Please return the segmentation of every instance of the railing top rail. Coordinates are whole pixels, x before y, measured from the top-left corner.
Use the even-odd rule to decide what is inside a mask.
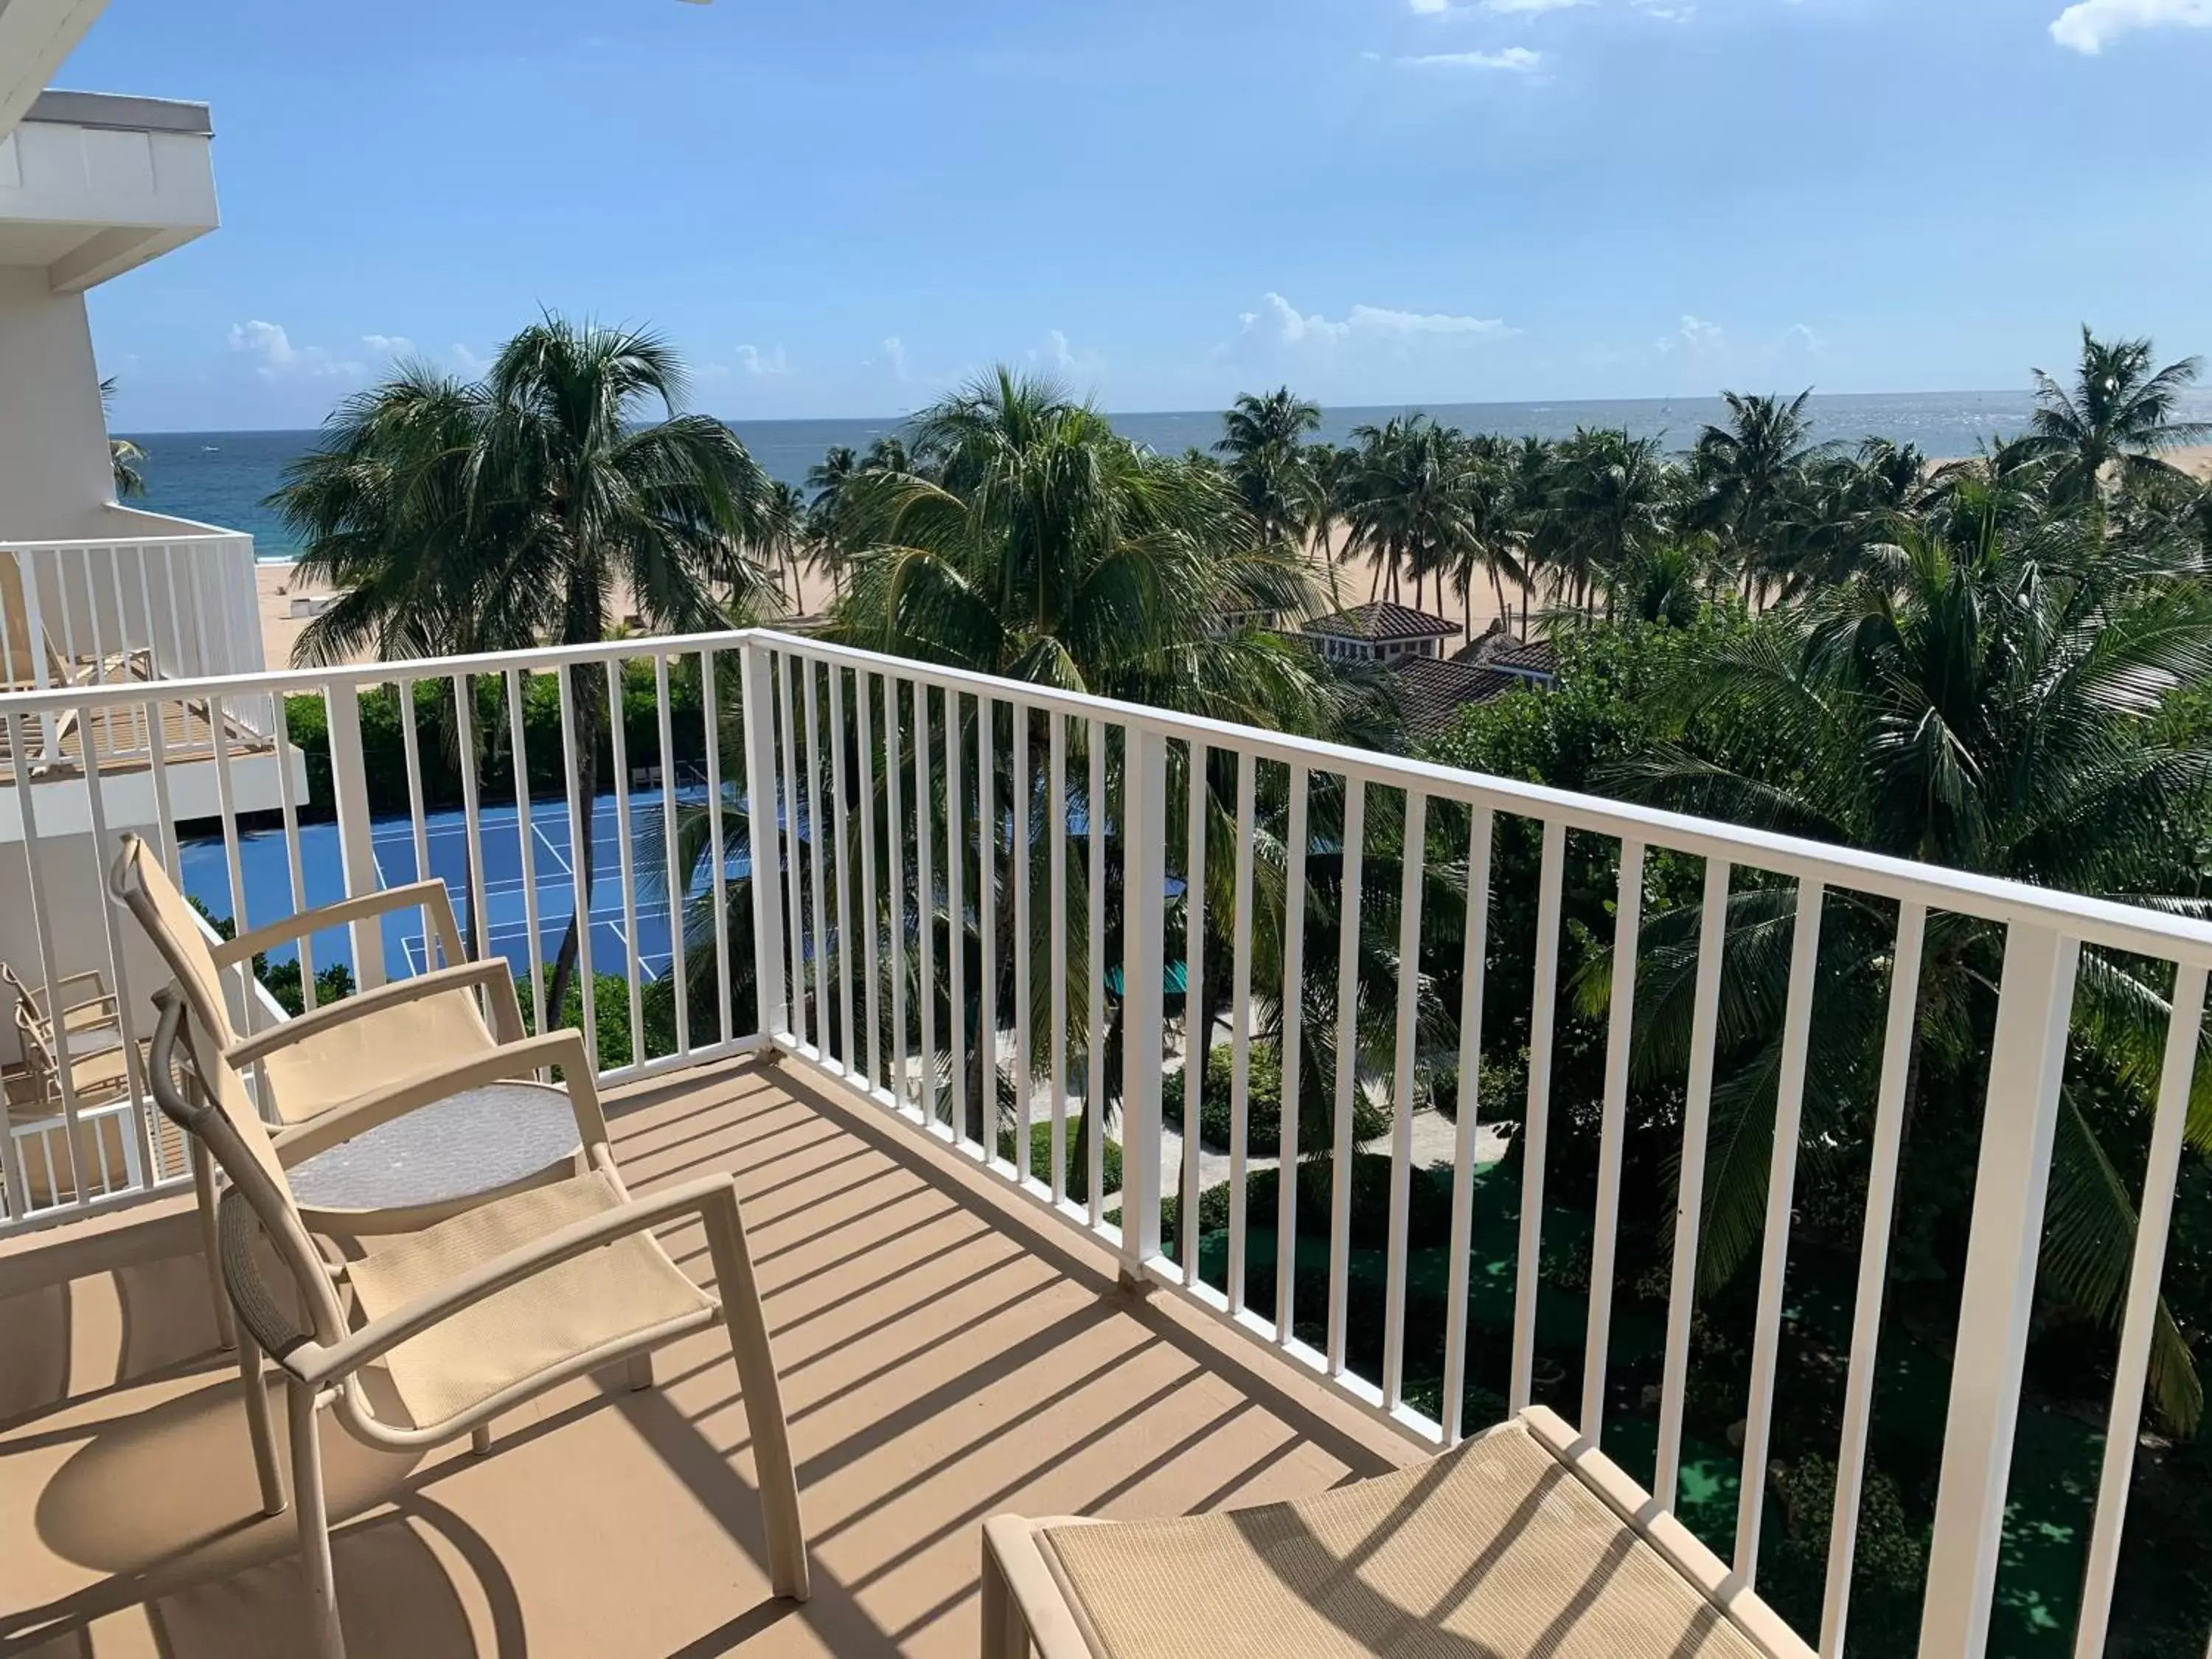
[[[362,686],[514,670],[538,672],[614,659],[672,658],[708,649],[729,651],[756,640],[787,653],[1144,729],[1170,738],[1241,750],[1262,758],[1507,813],[1562,823],[1571,829],[1728,861],[1785,876],[1999,922],[2051,928],[2090,944],[2212,968],[2212,925],[2129,904],[1443,766],[1407,758],[848,647],[766,629],[752,628],[470,655],[272,671],[254,674],[0,695],[0,716],[142,703],[151,696],[166,700],[315,692],[334,684]]]
[[[200,524],[197,521],[178,520],[173,521],[183,528],[179,534],[133,533],[88,538],[10,538],[0,534],[0,550],[44,552],[235,541],[252,542],[251,532]]]

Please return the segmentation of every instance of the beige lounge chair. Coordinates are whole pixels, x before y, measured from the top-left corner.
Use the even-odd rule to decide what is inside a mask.
[[[23,1063],[6,1082],[6,1125],[14,1136],[28,1203],[35,1208],[70,1201],[83,1194],[120,1190],[131,1176],[125,1116],[98,1109],[131,1097],[133,1086],[129,1059],[118,1039],[86,1051],[81,1039],[106,1037],[106,1027],[79,1029],[80,1047],[65,1052],[55,1048],[52,1024],[35,1016],[36,1005],[25,996],[13,1014]],[[66,1105],[72,1099],[80,1115],[74,1152],[70,1150]],[[66,1068],[69,1092],[62,1086]]]
[[[1127,1522],[994,1517],[985,1526],[982,1575],[983,1659],[1813,1659],[1812,1651],[1760,1600],[1619,1468],[1547,1409],[1532,1407],[1508,1423],[1420,1465],[1292,1502],[1170,1520]]]
[[[0,981],[14,994],[19,1012],[37,1024],[52,1048],[68,1047],[73,1053],[87,1051],[88,1040],[95,1043],[104,1036],[120,1042],[120,1018],[117,998],[106,989],[104,976],[94,969],[59,976],[54,988],[64,999],[82,991],[89,991],[76,1002],[64,1001],[59,1033],[48,1010],[45,988],[27,984],[9,963],[0,962]],[[64,1033],[70,1040],[65,1045],[60,1039]]]
[[[511,969],[503,958],[465,964],[448,890],[436,878],[381,890],[299,914],[211,947],[154,849],[136,836],[125,835],[110,878],[111,890],[137,920],[177,980],[192,994],[195,1015],[209,1020],[207,1056],[229,1073],[258,1076],[257,1098],[281,1148],[292,1130],[346,1103],[428,1068],[477,1057],[525,1035]],[[336,1000],[248,1036],[232,1025],[222,981],[225,972],[251,963],[254,955],[321,931],[416,905],[424,908],[450,966]],[[195,1158],[194,1170],[218,1329],[227,1347],[235,1335],[216,1268],[216,1208],[212,1174],[204,1159]],[[480,993],[489,1006],[489,1024],[476,999]]]
[[[335,1595],[317,1419],[325,1408],[369,1446],[419,1450],[471,1433],[484,1450],[490,1419],[576,1376],[626,1364],[634,1387],[649,1386],[652,1351],[717,1322],[726,1327],[748,1414],[775,1594],[804,1601],[809,1589],[804,1535],[779,1384],[732,1179],[708,1176],[640,1200],[627,1192],[614,1161],[581,1036],[566,1030],[443,1066],[351,1102],[292,1132],[281,1145],[265,1130],[216,1038],[220,1011],[190,981],[163,988],[152,1056],[156,1103],[216,1159],[229,1181],[221,1205],[222,1267],[241,1325],[240,1351],[254,1454],[266,1510],[284,1507],[259,1364],[263,1352],[273,1358],[288,1394],[292,1487],[319,1659],[343,1659],[343,1642]],[[575,1176],[492,1199],[424,1230],[378,1237],[364,1258],[336,1267],[319,1250],[285,1177],[289,1165],[419,1108],[547,1066],[559,1066],[582,1148]],[[720,1298],[700,1288],[669,1258],[651,1230],[694,1216],[704,1226]],[[291,1280],[291,1295],[276,1295],[262,1279],[258,1249],[264,1237]],[[185,1061],[195,1081],[189,1099],[178,1074]],[[190,1008],[188,1049],[179,1044]],[[305,1310],[305,1330],[287,1309]]]
[[[151,651],[141,648],[99,656],[66,655],[53,644],[51,632],[32,617],[20,554],[0,548],[0,690],[15,691],[73,689],[132,681],[152,681],[155,677]],[[25,741],[33,763],[49,767],[63,760],[64,746],[78,727],[76,711],[67,711],[54,719],[49,730],[37,716],[22,717]],[[101,753],[134,746],[133,738],[143,723],[142,710],[102,709],[94,715],[95,750]],[[115,727],[120,723],[129,734],[118,744]],[[8,734],[0,728],[0,754],[7,750]]]

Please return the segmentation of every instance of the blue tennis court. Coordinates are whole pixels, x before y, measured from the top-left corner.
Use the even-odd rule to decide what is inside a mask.
[[[515,806],[486,807],[478,814],[476,850],[487,944],[522,976],[529,972],[532,899],[541,963],[553,961],[576,908],[575,848],[565,801],[532,802],[526,832]],[[592,970],[623,975],[634,957],[641,978],[659,979],[672,969],[675,934],[668,905],[662,790],[633,789],[629,799],[634,903],[625,916],[618,799],[611,793],[596,799],[592,816],[593,876],[587,900]],[[466,902],[471,847],[465,813],[453,810],[425,815],[420,852],[411,817],[380,819],[371,828],[379,887],[390,889],[429,875],[445,882],[465,933],[473,927]],[[281,830],[240,836],[240,872],[246,912],[240,928],[276,921],[295,911],[288,848]],[[338,827],[324,823],[301,826],[298,835],[304,904],[313,908],[345,896],[345,883]],[[218,836],[185,842],[179,848],[185,890],[219,918],[235,912],[225,844]],[[436,964],[418,908],[386,915],[381,927],[387,976],[410,976]],[[348,933],[336,928],[313,936],[309,951],[314,969],[353,960]],[[704,856],[684,878],[687,900],[710,891],[714,877]],[[703,804],[709,798],[703,781],[678,781],[678,807]],[[726,846],[726,875],[744,877],[749,866],[741,846]],[[272,962],[289,962],[296,952],[289,947],[270,953]]]

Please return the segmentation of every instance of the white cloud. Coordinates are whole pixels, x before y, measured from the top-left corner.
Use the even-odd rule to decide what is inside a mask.
[[[1241,331],[1233,350],[1242,357],[1372,356],[1409,356],[1417,344],[1425,351],[1449,343],[1471,343],[1509,337],[1518,332],[1502,319],[1444,313],[1430,313],[1357,304],[1342,318],[1332,319],[1321,313],[1304,313],[1281,295],[1272,291],[1264,295],[1259,310],[1241,314]]]
[[[324,347],[295,345],[283,325],[258,319],[231,326],[228,336],[229,349],[254,360],[256,374],[269,381],[291,377],[360,379],[367,373],[362,363],[339,357]]]
[[[792,371],[784,348],[779,344],[765,355],[752,344],[745,343],[738,346],[738,350],[741,368],[747,375],[757,377],[773,377],[788,375]]]
[[[490,366],[491,359],[478,355],[465,343],[456,343],[449,347],[447,355],[457,372],[466,376],[481,376]]]
[[[368,334],[361,337],[362,345],[376,356],[390,359],[400,359],[412,356],[416,350],[414,343],[407,337]]]
[[[1440,15],[1454,9],[1449,0],[1409,0],[1411,9],[1417,14],[1428,15]]]
[[[2106,43],[2135,30],[2162,27],[2212,27],[2212,0],[2075,0],[2049,27],[2057,43],[2087,56],[2098,54]]]
[[[1684,313],[1674,333],[1659,337],[1654,343],[1661,352],[1670,352],[1680,346],[1698,356],[1720,349],[1724,343],[1724,333],[1720,325],[1690,313]]]
[[[889,362],[896,379],[904,382],[908,377],[908,352],[900,336],[894,335],[885,338],[882,344],[882,350]]]
[[[1520,46],[1510,46],[1497,52],[1468,52],[1425,54],[1399,58],[1398,63],[1410,66],[1460,69],[1530,74],[1540,68],[1543,59],[1540,52]]]
[[[1484,0],[1484,9],[1492,13],[1505,14],[1536,14],[1571,8],[1592,3],[1592,0]]]
[[[1662,3],[1661,0],[1630,0],[1631,6],[1641,15],[1659,21],[1686,22],[1695,15],[1697,7],[1691,3]]]
[[[1801,322],[1794,325],[1787,331],[1786,338],[1789,343],[1812,355],[1819,355],[1826,351],[1826,341],[1808,325]]]

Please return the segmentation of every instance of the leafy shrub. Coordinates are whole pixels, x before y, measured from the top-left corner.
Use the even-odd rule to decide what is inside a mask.
[[[1071,1201],[1088,1201],[1089,1152],[1076,1121],[1072,1117],[1066,1129],[1067,1168],[1066,1190]],[[1029,1173],[1032,1178],[1049,1182],[1051,1169],[1051,1125],[1048,1121],[1031,1123]],[[1102,1146],[1103,1191],[1108,1194],[1117,1193],[1122,1186],[1123,1153],[1120,1143],[1109,1139]],[[1010,1127],[1000,1129],[998,1138],[999,1156],[1011,1163],[1014,1157],[1016,1130]]]
[[[1279,1043],[1270,1041],[1253,1042],[1250,1047],[1247,1103],[1247,1150],[1251,1156],[1270,1156],[1280,1145],[1282,1069]],[[1200,1139],[1209,1151],[1227,1152],[1231,1141],[1234,1062],[1233,1045],[1218,1042],[1209,1055],[1201,1083]],[[1362,1093],[1354,1093],[1353,1130],[1355,1143],[1364,1144],[1389,1132],[1390,1113]],[[1170,1087],[1163,1103],[1166,1122],[1181,1128],[1184,1097],[1179,1087]],[[1309,1091],[1310,1112],[1315,1097]]]

